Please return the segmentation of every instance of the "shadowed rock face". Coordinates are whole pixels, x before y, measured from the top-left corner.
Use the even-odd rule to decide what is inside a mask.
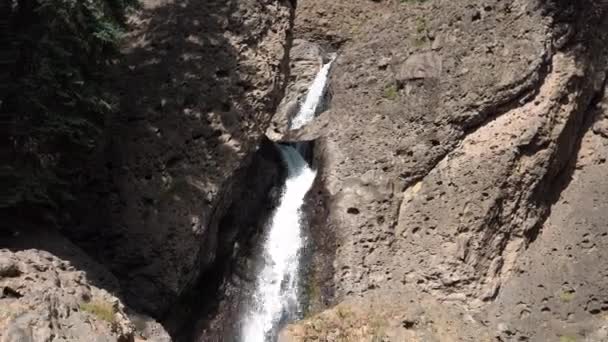
[[[0,232],[0,244],[21,252],[5,252],[12,260],[4,273],[11,278],[15,271],[13,265],[36,264],[27,258],[50,251],[62,260],[53,263],[77,273],[82,286],[112,291],[101,299],[110,301],[117,315],[123,315],[121,300],[140,311],[163,320],[175,335],[182,328],[189,328],[199,317],[192,317],[194,306],[204,312],[219,300],[215,292],[230,257],[238,252],[235,242],[246,241],[257,233],[259,220],[270,209],[284,175],[278,153],[264,134],[283,95],[289,70],[288,59],[294,2],[287,0],[174,1],[169,0],[144,0],[130,18],[121,58],[110,78],[120,96],[120,113],[107,119],[108,127],[102,147],[91,156],[86,191],[67,217],[76,224],[63,227],[61,232],[83,249],[86,253],[52,230],[32,233],[33,227],[16,225]],[[69,340],[86,341],[93,339],[131,341],[139,336],[163,342],[170,339],[162,327],[149,316],[131,313],[112,331],[112,326],[95,319],[93,326],[86,328],[87,315],[65,313],[61,310],[78,310],[81,298],[60,288],[52,288],[57,277],[34,279],[31,285],[53,298],[20,293],[37,266],[18,267],[23,276],[10,279],[7,298],[21,306],[44,300],[36,312],[21,318],[0,316],[0,323],[11,327],[9,341],[29,340],[29,335],[18,335],[33,326],[34,342],[53,335]],[[67,325],[46,330],[49,321]],[[61,313],[52,312],[56,301]],[[88,279],[82,278],[81,272],[87,272]],[[0,284],[4,284],[4,275],[0,275]]]
[[[90,192],[84,195],[82,225],[73,229],[70,236],[88,249],[118,277],[130,304],[155,315],[162,315],[186,288],[192,287],[202,274],[213,265],[219,255],[232,248],[235,232],[222,232],[220,222],[243,189],[249,189],[252,196],[262,197],[271,185],[280,179],[278,164],[263,164],[255,183],[247,173],[283,91],[286,70],[285,59],[290,43],[288,38],[291,16],[290,1],[263,0],[259,1],[142,1],[143,8],[130,19],[130,31],[125,41],[123,62],[117,68],[115,80],[122,94],[121,112],[111,119],[101,157],[92,162]]]
[[[339,47],[332,83],[332,106],[298,135],[319,138],[316,151],[324,162],[319,174],[329,194],[326,203],[329,214],[325,227],[336,235],[333,284],[339,306],[285,330],[285,341],[349,338],[360,341],[383,337],[390,341],[414,340],[431,341],[528,340],[542,341],[574,337],[601,341],[604,327],[601,318],[601,276],[580,272],[563,272],[563,279],[540,271],[544,265],[555,273],[561,266],[547,253],[557,242],[541,241],[554,214],[550,207],[589,121],[595,100],[604,89],[607,57],[605,28],[608,3],[601,1],[565,2],[509,1],[459,1],[391,2],[335,1],[330,4],[312,0],[299,2],[295,26],[296,38],[323,41]],[[573,284],[587,284],[577,305],[599,308],[548,315],[540,303],[552,301],[548,291],[528,288],[531,283],[555,290]],[[373,302],[392,302],[400,311],[419,310],[419,324],[401,323]],[[602,252],[568,253],[584,269],[602,271],[595,265]],[[343,306],[355,312],[351,329],[331,318]],[[347,331],[358,326],[374,326],[373,317],[380,317],[387,329],[375,336],[374,329]],[[573,210],[562,218],[564,231],[580,215]],[[587,203],[579,201],[569,206],[586,213]],[[603,120],[592,125],[601,139]],[[548,310],[568,311],[570,306]],[[454,318],[445,319],[444,309]],[[553,329],[561,323],[569,328]]]

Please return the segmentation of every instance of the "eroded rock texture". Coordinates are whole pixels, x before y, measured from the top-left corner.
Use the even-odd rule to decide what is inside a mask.
[[[598,249],[572,254],[576,242],[591,247],[593,231],[559,239],[543,236],[573,229],[571,224],[584,219],[591,200],[570,202],[571,212],[552,204],[589,122],[606,81],[607,2],[601,1],[566,2],[536,1],[405,1],[397,2],[336,1],[331,4],[312,0],[298,2],[295,36],[324,41],[340,48],[332,80],[332,106],[301,135],[320,137],[317,146],[324,164],[319,173],[329,193],[327,201],[329,216],[324,226],[335,233],[338,246],[333,264],[336,299],[362,321],[352,326],[382,326],[387,329],[369,329],[354,335],[326,315],[340,315],[338,307],[286,330],[283,338],[294,341],[384,338],[393,341],[529,340],[544,341],[565,338],[603,340],[605,327],[598,315],[602,312],[602,275],[597,262],[602,256]],[[402,310],[418,308],[423,324],[405,323],[401,332],[399,315],[386,316],[376,302],[400,301]],[[551,308],[562,290],[569,304],[581,287],[580,303]],[[552,253],[563,253],[577,271],[556,272],[563,266]],[[602,139],[604,121],[592,124],[595,140]],[[594,149],[601,153],[602,143],[595,142]],[[448,311],[454,320],[443,320]],[[590,178],[584,186],[599,182]],[[600,237],[604,226],[594,233]],[[372,322],[380,314],[380,324]]]
[[[601,125],[608,109],[606,99],[591,111],[592,116],[586,124],[586,132],[577,147],[576,156],[570,163],[561,178],[548,192],[557,193],[549,215],[529,248],[518,256],[511,277],[505,280],[493,306],[489,310],[493,316],[499,317],[500,332],[505,340],[526,337],[541,341],[556,339],[556,334],[563,339],[601,341],[608,339],[608,328],[604,319],[608,306],[605,259],[608,231],[605,226],[607,205],[604,199],[607,188],[605,178],[608,141],[602,136],[589,129],[591,125]]]
[[[31,249],[14,253],[2,248],[0,255],[0,340],[8,342],[25,341],[133,341],[135,329],[125,312],[122,303],[115,297],[106,291],[90,285],[84,272],[79,271],[67,262],[47,252]]]
[[[50,228],[21,230],[18,234],[11,236],[1,234],[0,239],[0,273],[0,342],[77,341],[143,341],[170,342],[171,338],[162,326],[152,318],[127,308],[121,298],[121,292],[118,279],[62,235]]]

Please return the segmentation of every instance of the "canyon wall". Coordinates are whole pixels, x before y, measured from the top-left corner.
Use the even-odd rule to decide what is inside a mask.
[[[121,280],[121,286],[130,303],[149,313],[162,314],[213,265],[219,254],[230,252],[236,233],[235,224],[221,226],[223,219],[237,221],[247,215],[255,216],[271,188],[280,181],[281,172],[276,153],[272,148],[262,146],[263,135],[281,98],[287,74],[286,58],[290,44],[289,35],[293,8],[289,1],[262,1],[195,2],[161,1],[142,1],[143,8],[130,20],[131,30],[125,40],[124,57],[114,76],[121,93],[122,109],[110,122],[102,157],[93,162],[88,198],[82,224],[74,228],[71,236],[86,247]],[[240,201],[239,210],[229,212],[229,207]]]
[[[261,0],[184,2],[168,0],[143,0],[129,18],[122,53],[107,78],[121,103],[116,113],[106,118],[106,129],[101,147],[91,155],[87,174],[78,175],[87,183],[73,208],[63,214],[64,223],[58,231],[49,227],[45,231],[28,224],[7,225],[0,233],[0,301],[13,309],[0,312],[0,327],[7,327],[8,335],[0,331],[1,341],[15,341],[19,338],[41,340],[49,336],[71,340],[86,340],[90,337],[108,341],[171,340],[164,329],[153,320],[169,319],[179,302],[207,283],[210,292],[215,292],[216,271],[233,252],[236,240],[256,233],[259,218],[272,207],[273,197],[284,176],[278,152],[264,134],[281,99],[289,72],[288,57],[295,4],[288,0]],[[38,311],[25,314],[34,305]],[[88,319],[94,325],[82,326]]]
[[[567,2],[563,1],[337,1],[330,3],[308,0],[298,2],[294,31],[296,39],[307,39],[336,47],[339,55],[332,77],[332,105],[311,126],[298,133],[300,138],[318,138],[316,152],[323,161],[320,177],[328,192],[325,205],[329,216],[318,229],[330,230],[336,237],[336,252],[332,261],[333,283],[322,284],[326,293],[334,293],[334,308],[285,329],[284,341],[333,340],[411,340],[432,341],[529,340],[542,341],[564,338],[601,340],[606,328],[600,316],[605,284],[596,263],[603,250],[600,230],[593,228],[594,216],[584,219],[584,212],[599,212],[607,204],[594,200],[595,211],[589,208],[590,200],[567,201],[572,215],[554,213],[565,209],[552,206],[569,180],[581,139],[596,114],[595,105],[603,93],[606,75],[607,5],[604,1]],[[595,156],[583,158],[601,160],[602,138],[595,134]],[[561,196],[579,196],[584,189],[567,190]],[[601,182],[598,176],[589,175],[588,183]],[[585,226],[574,233],[571,221]],[[561,243],[549,237],[561,233]],[[594,125],[601,136],[603,123]]]
[[[262,217],[271,210],[285,172],[271,141],[315,140],[315,166],[319,176],[306,204],[316,246],[307,280],[308,318],[284,329],[280,341],[599,341],[608,340],[605,256],[606,244],[606,166],[608,114],[604,93],[608,52],[607,1],[473,0],[355,0],[317,1],[242,0],[189,2],[146,0],[130,19],[122,57],[110,76],[120,94],[121,110],[108,119],[103,146],[91,156],[86,190],[61,231],[35,229],[28,225],[13,225],[0,232],[0,304],[0,336],[4,339],[60,337],[77,341],[88,335],[111,341],[170,340],[164,329],[145,313],[163,321],[174,335],[182,328],[183,338],[222,339],[238,326],[239,305],[231,299],[252,292],[250,265]],[[330,52],[337,52],[327,104],[314,123],[288,134],[284,130],[322,61],[327,61]]]

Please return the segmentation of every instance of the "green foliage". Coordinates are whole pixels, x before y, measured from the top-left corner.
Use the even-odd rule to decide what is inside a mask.
[[[396,86],[392,84],[390,85],[388,85],[384,90],[383,97],[389,100],[393,101],[397,99],[398,95],[398,90]]]
[[[415,27],[416,31],[416,35],[414,39],[414,46],[419,47],[423,46],[424,44],[428,42],[429,29],[428,26],[426,19],[422,18],[418,17],[420,18],[416,18],[416,25]]]
[[[71,187],[78,182],[78,171],[84,159],[92,150],[102,130],[106,115],[113,110],[113,99],[104,80],[107,68],[118,55],[118,44],[126,10],[135,0],[37,0],[31,8],[20,9],[21,15],[17,35],[20,48],[20,56],[17,62],[16,81],[9,89],[9,95],[0,110],[12,116],[9,131],[12,161],[0,168],[0,176],[6,192],[0,200],[0,208],[8,209],[17,207],[55,209],[72,200]]]
[[[92,301],[94,302],[81,303],[80,308],[81,310],[92,314],[98,318],[107,322],[111,324],[115,323],[115,312],[114,308],[111,303],[100,301]]]
[[[559,298],[564,302],[569,302],[573,300],[575,296],[575,292],[573,291],[563,291],[559,294]]]
[[[560,342],[576,342],[577,340],[577,338],[575,336],[571,335],[564,335],[560,336]]]
[[[427,32],[428,31],[427,24],[426,20],[423,18],[417,18],[416,21],[416,32],[419,34],[423,34]]]

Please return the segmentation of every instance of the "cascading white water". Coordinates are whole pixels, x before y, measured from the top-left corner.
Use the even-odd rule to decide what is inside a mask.
[[[290,126],[291,129],[296,129],[300,128],[309,122],[315,117],[317,109],[324,96],[331,66],[336,57],[334,54],[328,63],[323,65],[310,86],[304,102],[301,106],[299,112],[293,119]]]
[[[286,145],[278,145],[288,172],[281,199],[268,225],[268,231],[263,243],[263,268],[257,276],[252,304],[244,318],[241,334],[241,342],[268,342],[274,340],[280,324],[288,320],[295,319],[299,310],[298,279],[302,249],[305,243],[302,230],[303,218],[302,208],[305,196],[313,184],[316,174],[307,163],[296,148]],[[291,129],[299,128],[312,120],[324,95],[331,64],[336,57],[332,57],[331,61],[322,66],[309,89],[306,99],[290,126]]]
[[[290,146],[280,146],[281,154],[287,165],[288,173],[281,200],[270,222],[268,235],[264,243],[264,266],[256,281],[256,290],[254,294],[254,307],[246,319],[242,336],[242,340],[248,342],[266,342],[271,336],[280,321],[289,317],[298,311],[298,293],[297,280],[300,252],[303,245],[301,226],[302,215],[301,208],[304,202],[304,196],[313,184],[316,174],[308,165],[296,149]]]

